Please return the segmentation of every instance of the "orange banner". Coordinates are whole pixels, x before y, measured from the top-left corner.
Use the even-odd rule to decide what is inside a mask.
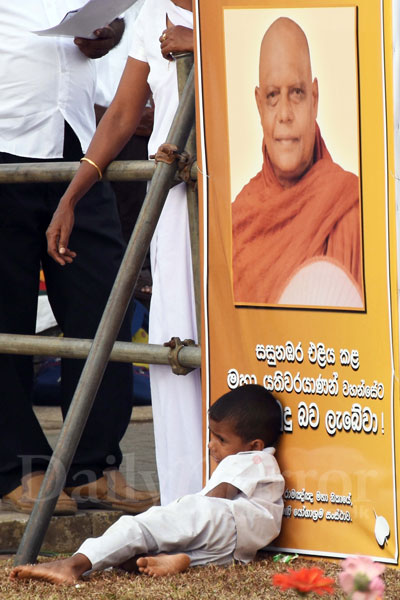
[[[398,394],[398,351],[397,284],[393,144],[391,3],[382,1],[336,2],[291,2],[197,0],[197,70],[199,186],[202,202],[204,285],[203,374],[206,407],[230,388],[257,382],[276,394],[282,406],[282,437],[277,456],[286,480],[284,521],[275,549],[336,557],[364,553],[389,564],[398,562],[395,426]]]

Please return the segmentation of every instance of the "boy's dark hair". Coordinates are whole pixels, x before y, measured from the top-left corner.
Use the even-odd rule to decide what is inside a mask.
[[[219,398],[209,409],[209,418],[217,422],[224,420],[232,422],[235,433],[247,443],[255,439],[262,439],[266,447],[274,445],[277,441],[281,432],[281,409],[279,404],[272,394],[263,387],[255,384],[250,384],[242,386],[230,391]]]

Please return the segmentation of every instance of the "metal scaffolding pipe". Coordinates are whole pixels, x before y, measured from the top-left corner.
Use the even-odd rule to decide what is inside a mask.
[[[195,303],[198,342],[201,343],[201,302],[200,279],[200,256],[199,233],[199,223],[198,200],[197,187],[194,186],[194,182],[198,180],[196,171],[196,179],[186,184],[186,189],[191,247],[192,268]],[[194,57],[192,52],[175,55],[177,62],[178,89],[181,96],[184,86],[194,62]],[[185,149],[189,156],[196,157],[196,134],[195,125],[193,125],[187,141]]]
[[[0,165],[0,184],[19,183],[29,183],[42,182],[46,183],[61,182],[67,182],[72,179],[79,167],[80,162],[45,162],[41,163],[18,163],[4,164]],[[139,161],[115,161],[111,163],[103,174],[103,179],[111,181],[133,181],[137,180],[142,181],[150,180],[155,172],[156,165],[154,161],[146,160]],[[197,180],[197,165],[195,164],[191,168],[190,175],[193,180]],[[181,180],[177,174],[174,180],[178,184]]]
[[[177,166],[176,161],[172,164],[158,163],[141,211],[97,331],[54,451],[36,502],[28,522],[15,559],[15,564],[23,564],[34,562],[38,554],[56,504],[59,495],[64,486],[65,479],[87,420],[110,355],[133,291],[152,236],[176,172]],[[166,141],[183,150],[194,120],[195,99],[194,86],[194,70],[192,69]]]
[[[197,190],[194,189],[192,185],[188,184],[187,187],[187,197],[189,220],[191,247],[193,281],[195,302],[197,331],[197,340],[200,345],[201,343],[201,313],[200,268],[199,228],[198,199]]]
[[[94,340],[46,336],[32,335],[0,334],[0,353],[11,354],[52,356],[64,358],[86,359]],[[115,341],[109,360],[120,362],[138,362],[150,364],[170,364],[169,359],[170,348],[155,344],[145,344]],[[179,351],[178,361],[181,366],[191,368],[198,368],[201,364],[201,349],[197,346],[185,346]]]

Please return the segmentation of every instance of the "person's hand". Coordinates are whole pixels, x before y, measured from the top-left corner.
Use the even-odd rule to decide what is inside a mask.
[[[118,44],[122,36],[125,27],[123,19],[116,19],[111,23],[104,27],[94,31],[95,39],[90,39],[78,37],[74,38],[74,42],[85,56],[92,59],[100,58],[105,55]]]
[[[48,247],[47,249],[48,253],[56,262],[62,266],[72,263],[74,258],[76,257],[76,253],[68,248],[69,239],[74,223],[74,212],[72,207],[64,207],[62,201],[61,201],[53,216],[46,233]]]
[[[168,60],[172,60],[172,53],[181,52],[192,52],[194,47],[193,38],[193,30],[183,26],[173,26],[164,30],[159,39],[161,46],[161,52],[164,58]]]

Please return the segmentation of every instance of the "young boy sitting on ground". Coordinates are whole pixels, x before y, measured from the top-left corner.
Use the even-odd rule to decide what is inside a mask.
[[[257,385],[248,385],[226,393],[213,404],[209,411],[210,455],[217,462],[217,467],[207,484],[199,494],[187,495],[164,507],[153,507],[138,516],[123,516],[100,537],[87,539],[72,557],[52,562],[14,567],[11,574],[12,579],[34,578],[56,583],[75,583],[83,574],[91,569],[99,570],[112,566],[133,570],[153,576],[161,576],[180,572],[191,566],[208,564],[223,565],[236,560],[246,563],[253,559],[257,551],[265,546],[279,534],[282,518],[284,481],[274,456],[274,445],[280,436],[281,414],[279,404],[267,390]]]

